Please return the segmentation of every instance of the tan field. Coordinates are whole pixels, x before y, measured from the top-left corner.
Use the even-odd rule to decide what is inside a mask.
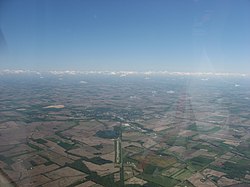
[[[209,175],[220,177],[226,175],[225,173],[217,171],[210,169],[206,169],[202,171],[202,174],[205,176],[211,176]]]
[[[75,182],[80,180],[84,180],[87,175],[87,174],[84,173],[76,170],[69,167],[63,167],[65,168],[58,169],[45,174],[48,178],[52,179],[54,181],[45,184],[42,186],[47,187],[54,186],[58,187],[63,186],[67,186]]]
[[[229,179],[229,178],[223,176],[223,177],[220,178],[218,182],[219,185],[222,186],[228,186],[240,183],[240,181],[237,181],[233,179]]]
[[[96,183],[92,181],[87,181],[83,183],[76,186],[77,187],[94,187],[95,184],[96,186]]]
[[[63,105],[50,105],[42,108],[48,109],[51,108],[60,109],[66,107]]]
[[[145,181],[136,177],[133,177],[129,179],[124,183],[127,184],[138,184],[142,186],[143,185],[147,183],[147,181]]]
[[[99,174],[97,175],[103,176],[107,175],[111,173],[118,172],[119,170],[119,168],[115,168],[115,167],[113,163],[111,163],[100,165],[95,164],[90,162],[84,161],[83,162],[91,171],[95,171]]]
[[[36,175],[38,176],[29,177],[25,179],[20,182],[18,182],[18,185],[21,186],[30,187],[35,186],[39,186],[46,183],[50,181],[51,180],[47,177],[42,175]]]
[[[216,187],[216,185],[209,180],[208,179],[204,179],[204,176],[199,173],[197,173],[193,175],[187,180],[190,181],[194,186],[199,187]]]

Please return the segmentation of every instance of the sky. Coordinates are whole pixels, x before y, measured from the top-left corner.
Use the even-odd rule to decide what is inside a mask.
[[[47,71],[48,70],[79,70],[84,71],[88,70],[135,71],[158,71],[163,70],[168,71],[201,72],[227,72],[250,73],[250,0],[0,0],[0,69],[26,69]]]

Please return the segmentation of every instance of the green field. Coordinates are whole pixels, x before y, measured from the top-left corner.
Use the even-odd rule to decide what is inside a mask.
[[[212,169],[226,173],[227,173],[228,177],[231,178],[240,178],[245,176],[250,170],[250,162],[246,162],[242,161],[237,163],[230,162],[226,162],[221,166],[220,167],[212,165],[209,167]]]
[[[188,165],[189,163],[188,169],[190,169],[192,171],[198,171],[213,161],[213,159],[203,156],[197,156],[199,157],[195,157],[189,160]]]
[[[222,127],[216,126],[215,126],[209,129],[205,129],[207,130],[201,128],[194,123],[190,125],[189,125],[187,129],[188,130],[196,131],[204,133],[214,133],[220,130],[221,128]]]
[[[188,181],[184,181],[183,183],[178,185],[178,186],[183,187],[196,187]]]
[[[165,177],[160,175],[155,175],[157,176],[147,174],[143,174],[138,177],[144,180],[149,181],[153,183],[157,184],[161,186],[168,187],[172,187],[179,183],[180,181],[173,179],[169,177]]]
[[[192,172],[190,172],[190,171],[186,169],[183,169],[179,171],[173,175],[171,177],[177,180],[184,181],[189,178],[192,174]]]
[[[143,148],[132,145],[125,147],[124,150],[130,153],[137,153],[143,151]]]

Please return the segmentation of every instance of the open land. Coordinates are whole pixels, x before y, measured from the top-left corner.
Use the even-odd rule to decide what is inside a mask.
[[[155,77],[147,78],[139,76],[131,77],[95,76],[65,76],[49,76],[42,79],[35,77],[0,77],[0,186],[63,186],[111,187],[122,186],[142,186],[153,187],[157,186],[178,187],[220,187],[234,185],[250,186],[250,93],[249,78],[219,78],[203,79],[199,77],[177,76]],[[124,165],[124,181],[121,181],[119,165],[115,164],[115,154],[114,139],[121,138],[122,157]]]

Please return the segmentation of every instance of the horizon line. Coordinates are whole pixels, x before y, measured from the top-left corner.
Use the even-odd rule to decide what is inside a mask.
[[[147,76],[158,75],[176,75],[195,76],[240,76],[244,77],[246,76],[250,76],[250,74],[244,73],[224,72],[212,72],[196,71],[192,72],[184,71],[166,71],[168,70],[156,71],[151,70],[145,71],[139,71],[119,70],[115,71],[109,70],[88,70],[84,71],[72,70],[48,70],[40,71],[24,69],[0,69],[0,75],[9,74],[35,74],[40,75],[44,74],[61,75],[91,75],[89,74],[110,75],[126,76],[133,75],[143,75]]]

